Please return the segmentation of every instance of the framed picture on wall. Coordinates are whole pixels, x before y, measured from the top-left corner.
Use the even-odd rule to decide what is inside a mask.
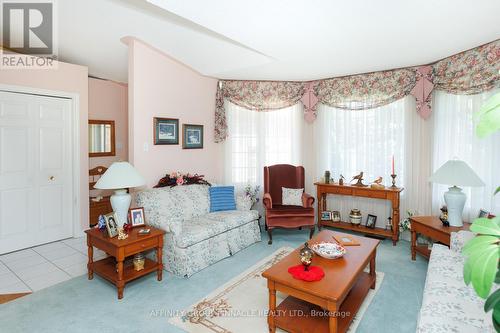
[[[183,149],[203,149],[203,125],[183,124]]]
[[[175,145],[179,144],[179,120],[171,118],[162,118],[154,117],[154,145]]]

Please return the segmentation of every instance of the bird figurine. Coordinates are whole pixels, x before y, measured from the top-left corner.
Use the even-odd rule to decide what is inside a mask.
[[[352,183],[353,180],[357,180],[357,182],[352,186],[364,186],[362,187],[367,186],[362,183],[363,177],[364,172],[360,172],[359,174],[355,176],[351,179],[350,183]]]
[[[342,186],[344,183],[345,177],[341,174],[340,173],[339,184],[340,185]]]
[[[383,179],[383,177],[379,177],[373,181],[371,185],[372,188],[376,188],[381,189],[379,188],[384,188],[385,186],[381,184]]]

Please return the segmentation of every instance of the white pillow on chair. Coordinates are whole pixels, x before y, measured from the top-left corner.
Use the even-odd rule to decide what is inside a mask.
[[[303,206],[302,199],[302,195],[304,191],[303,187],[299,189],[294,189],[282,187],[282,205],[284,205]]]

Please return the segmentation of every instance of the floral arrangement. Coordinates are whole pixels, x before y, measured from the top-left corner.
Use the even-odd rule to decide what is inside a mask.
[[[248,184],[247,184],[244,189],[243,194],[245,197],[249,199],[252,203],[252,205],[258,202],[259,202],[258,193],[259,195],[260,186],[258,185],[254,187],[252,185]]]
[[[183,174],[179,172],[171,172],[171,173],[160,179],[158,183],[153,187],[156,188],[165,187],[169,186],[172,187],[180,185],[190,185],[195,184],[206,185],[211,186],[211,184],[204,180],[204,175],[200,175],[196,174],[192,175],[188,173],[187,174]]]
[[[410,209],[406,211],[407,217],[404,219],[400,221],[400,230],[402,231],[411,230],[411,225],[410,218],[415,215],[416,215],[416,211],[414,210]]]

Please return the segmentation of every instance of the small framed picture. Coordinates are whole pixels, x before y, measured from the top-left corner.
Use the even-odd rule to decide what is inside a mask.
[[[117,216],[115,212],[114,212],[104,215],[106,226],[107,231],[110,238],[112,238],[118,235],[118,222]]]
[[[324,221],[330,221],[332,219],[332,215],[330,211],[323,211],[321,214],[321,220]]]
[[[483,209],[480,209],[478,216],[480,218],[488,218],[490,214],[491,213]]]
[[[171,118],[162,118],[154,117],[154,145],[175,145],[179,144],[179,120]]]
[[[369,214],[368,214],[366,222],[366,227],[371,228],[375,228],[377,217],[377,216]]]
[[[341,216],[339,211],[332,211],[332,221],[335,222],[340,222],[341,220]]]
[[[144,211],[143,207],[137,207],[139,208],[134,208],[129,210],[129,219],[132,226],[132,227],[143,226],[145,225],[145,218]]]
[[[183,149],[203,149],[203,125],[183,124]]]

